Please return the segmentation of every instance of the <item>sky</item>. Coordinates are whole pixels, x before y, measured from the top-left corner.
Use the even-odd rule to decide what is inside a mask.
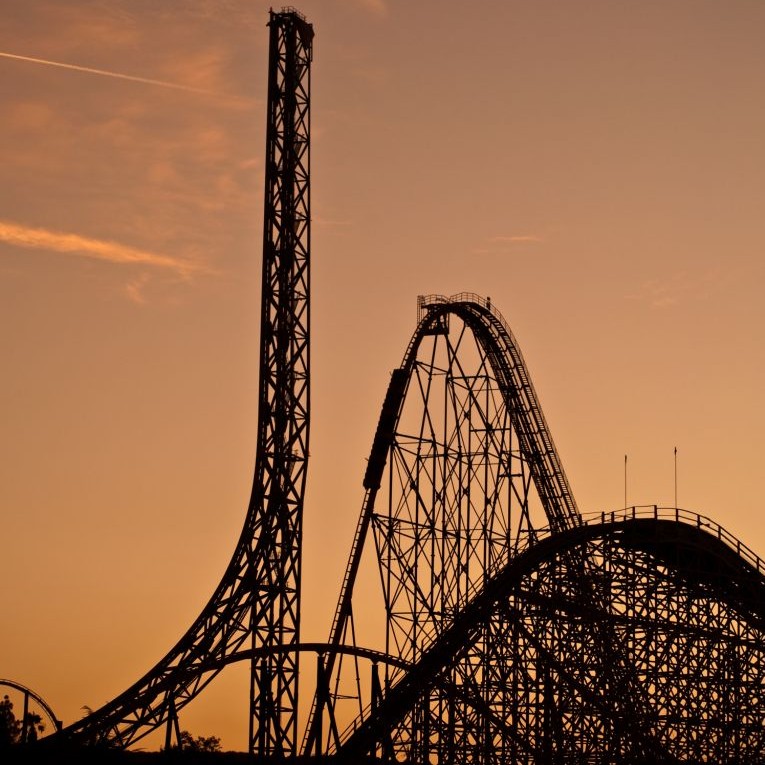
[[[585,513],[624,506],[624,455],[628,455],[628,504],[674,504],[673,449],[678,448],[678,505],[712,517],[762,556],[765,548],[758,487],[765,427],[764,217],[765,209],[765,4],[757,0],[475,0],[305,0],[299,7],[316,29],[312,75],[312,430],[304,544],[303,639],[325,640],[361,502],[363,472],[390,371],[399,364],[416,322],[416,295],[469,291],[492,297],[519,341],[578,504]],[[147,671],[179,638],[211,595],[233,551],[249,496],[255,451],[268,4],[253,0],[6,0],[0,19],[0,341],[4,361],[0,384],[0,555],[6,580],[0,591],[0,674],[34,688],[67,723],[108,701]],[[219,735],[227,749],[246,747],[246,677],[238,667],[214,683],[180,720],[195,735]]]

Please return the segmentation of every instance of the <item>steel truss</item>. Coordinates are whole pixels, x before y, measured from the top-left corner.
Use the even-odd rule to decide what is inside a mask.
[[[504,321],[486,301],[469,294],[449,299],[431,296],[420,300],[420,320],[401,367],[393,372],[368,462],[363,507],[330,636],[330,645],[373,645],[389,657],[381,678],[376,668],[368,681],[349,653],[327,653],[304,744],[305,753],[333,752],[339,762],[357,762],[365,758],[422,763],[535,763],[764,762],[765,698],[762,687],[765,646],[765,570],[759,560],[708,520],[674,510],[668,519],[655,509],[649,517],[606,516],[586,525],[576,508],[518,348]],[[371,616],[369,566],[377,572],[380,619]],[[364,594],[354,600],[354,584],[363,579]]]
[[[503,318],[478,296],[463,294],[451,299],[438,296],[419,298],[420,321],[400,367],[393,372],[368,462],[363,507],[329,641],[333,645],[369,641],[392,657],[414,663],[431,637],[447,627],[464,606],[482,588],[486,575],[505,566],[519,546],[533,540],[537,527],[548,526],[561,530],[578,526],[582,522],[519,349]],[[320,715],[327,710],[331,720],[349,714],[352,706],[359,715],[370,692],[356,679],[359,669],[330,654],[325,665],[334,687],[327,706],[315,699],[303,750],[316,752],[339,744],[337,740],[317,741]],[[380,611],[385,614],[384,634],[368,635],[354,613],[353,592],[367,538],[371,537],[381,585]]]
[[[699,516],[680,517],[674,509],[664,517],[655,509],[646,516],[608,520],[540,537],[512,559],[441,633],[434,636],[415,667],[397,671],[384,698],[348,734],[339,747],[339,761],[349,761],[372,752],[413,762],[447,763],[761,763],[765,757],[765,613],[763,563],[749,563],[722,541],[723,531]],[[626,711],[611,662],[616,662],[634,680],[635,703]],[[581,560],[588,560],[597,573],[598,597],[593,599],[588,579],[581,576]],[[604,632],[616,639],[619,649],[608,656],[600,649]]]
[[[114,700],[60,734],[75,743],[109,742],[126,748],[160,726],[167,725],[167,744],[180,709],[193,699],[226,664],[249,652],[251,658],[250,751],[263,756],[295,755],[296,742],[299,651],[283,650],[299,645],[302,513],[308,454],[309,416],[309,288],[310,214],[309,179],[310,80],[313,29],[296,10],[270,14],[270,43],[261,319],[258,436],[253,488],[244,526],[230,564],[207,606],[174,648],[149,673]]]
[[[317,653],[316,691],[303,741],[303,752],[355,763],[368,758],[415,763],[761,763],[765,759],[765,569],[759,560],[708,520],[682,513],[601,517],[591,524],[580,516],[516,340],[490,302],[471,294],[420,297],[417,327],[400,367],[393,371],[368,460],[362,509],[327,644],[300,644],[301,538],[309,427],[309,295],[310,231],[309,166],[311,25],[292,9],[271,13],[257,457],[253,489],[244,526],[229,566],[206,608],[167,656],[121,696],[57,735],[76,743],[133,744],[161,725],[178,734],[178,714],[229,662],[250,661],[249,750],[263,760],[282,761],[297,754],[299,654]],[[371,661],[371,674],[363,678],[359,661]],[[376,582],[378,602],[374,602],[368,568]]]

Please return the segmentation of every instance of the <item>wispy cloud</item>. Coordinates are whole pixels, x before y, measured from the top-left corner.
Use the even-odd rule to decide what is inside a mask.
[[[697,273],[684,270],[670,274],[663,278],[645,281],[639,288],[637,292],[627,295],[626,299],[642,301],[649,304],[652,308],[659,309],[670,308],[688,300],[705,300],[726,281],[731,278],[732,274],[722,272],[719,267],[713,267]]]
[[[473,249],[472,254],[480,255],[491,254],[509,254],[516,251],[513,246],[516,245],[541,243],[545,241],[543,237],[535,234],[520,234],[518,235],[498,235],[490,237],[484,241],[482,245]]]
[[[388,14],[389,10],[386,0],[353,0],[354,4],[378,16],[384,16]]]
[[[666,308],[676,305],[681,299],[685,295],[690,291],[691,287],[690,283],[683,283],[676,278],[666,282],[651,280],[643,284],[641,289],[641,293],[629,297],[643,300],[649,303],[653,308]]]
[[[142,273],[137,277],[129,281],[125,286],[125,293],[132,302],[139,304],[144,304],[146,300],[143,293],[143,289],[149,279],[148,274]]]
[[[489,241],[493,243],[514,243],[537,242],[542,242],[545,240],[541,236],[530,234],[525,235],[513,235],[507,236],[503,235],[490,237]]]
[[[0,241],[20,247],[45,250],[80,257],[126,265],[139,265],[168,270],[188,279],[196,273],[209,273],[210,269],[199,263],[143,250],[106,240],[101,240],[84,237],[77,234],[52,231],[45,229],[28,227],[6,221],[0,221]]]
[[[349,220],[342,220],[328,219],[318,215],[312,215],[311,223],[321,228],[345,228],[351,226],[352,222]]]

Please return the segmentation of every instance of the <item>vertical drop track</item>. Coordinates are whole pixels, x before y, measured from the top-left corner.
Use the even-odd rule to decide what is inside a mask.
[[[249,752],[262,756],[288,757],[296,753],[299,651],[290,649],[299,645],[302,521],[309,435],[310,86],[313,28],[297,11],[271,12],[268,87],[258,429],[256,461],[252,493],[244,525],[230,564],[206,607],[179,642],[151,671],[117,698],[59,734],[74,743],[128,747],[162,725],[167,728],[166,744],[179,732],[178,714],[227,664],[248,655],[251,662]]]

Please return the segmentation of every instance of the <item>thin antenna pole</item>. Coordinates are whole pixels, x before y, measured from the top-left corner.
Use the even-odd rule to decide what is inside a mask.
[[[674,505],[677,510],[678,505],[677,500],[677,453],[678,451],[676,445],[674,448]]]
[[[624,508],[627,509],[627,453],[624,456]]]

